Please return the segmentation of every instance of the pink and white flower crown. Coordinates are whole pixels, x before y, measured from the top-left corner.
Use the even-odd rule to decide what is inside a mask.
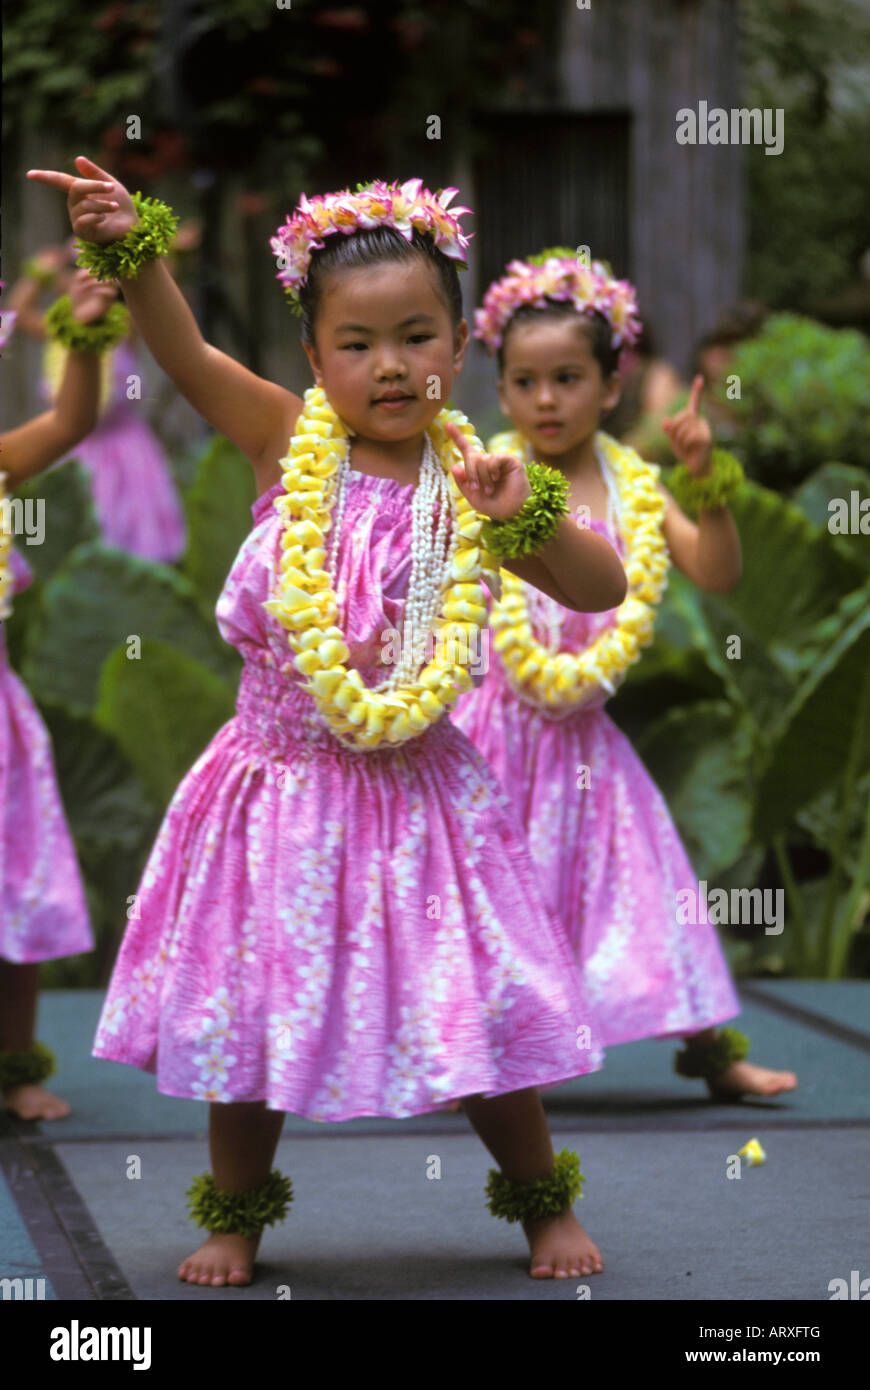
[[[401,184],[376,181],[357,189],[308,198],[303,194],[297,208],[269,241],[279,263],[278,277],[296,308],[299,304],[299,290],[307,278],[312,252],[323,248],[325,237],[338,233],[349,235],[359,230],[383,226],[393,227],[409,242],[415,229],[431,235],[437,248],[449,258],[465,263],[465,251],[471,238],[462,234],[459,218],[472,210],[461,206],[447,211],[448,205],[458,190],[450,187],[436,195],[424,188],[419,178]]]
[[[628,282],[614,279],[605,265],[597,260],[587,266],[566,248],[555,248],[523,261],[515,260],[508,264],[506,274],[492,284],[485,295],[482,309],[476,311],[474,336],[482,340],[492,354],[501,346],[507,324],[521,306],[545,307],[550,301],[564,301],[573,304],[579,313],[599,312],[609,321],[612,331],[612,346],[622,348],[634,343],[640,335],[642,326],[638,314],[634,287]]]

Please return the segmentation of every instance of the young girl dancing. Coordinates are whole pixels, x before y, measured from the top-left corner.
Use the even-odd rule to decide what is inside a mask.
[[[144,419],[141,397],[142,368],[136,349],[135,335],[131,333],[103,358],[99,416],[96,426],[76,447],[75,456],[90,477],[95,509],[106,543],[142,557],[167,563],[178,559],[185,546],[185,520],[168,457],[156,435]],[[44,317],[36,306],[42,289],[57,282],[63,292],[71,274],[65,247],[46,248],[25,262],[21,278],[12,289],[9,303],[18,312],[18,328],[46,342],[43,358],[42,394],[49,403],[54,397],[64,369],[66,348],[45,330]]]
[[[453,717],[487,759],[520,812],[548,905],[568,932],[586,988],[602,1021],[604,1046],[648,1037],[684,1035],[687,1048],[676,1056],[676,1070],[685,1077],[703,1077],[714,1095],[773,1095],[797,1085],[793,1073],[771,1071],[745,1061],[749,1041],[735,1030],[714,1028],[740,1010],[713,926],[680,926],[677,893],[699,888],[663,799],[627,740],[605,712],[605,702],[652,634],[656,605],[664,591],[669,561],[702,589],[731,590],[740,576],[740,542],[726,501],[743,475],[734,457],[712,448],[711,430],[698,410],[704,378],[695,378],[687,407],[664,425],[681,467],[673,479],[679,501],[699,512],[696,525],[658,482],[659,470],[600,430],[599,421],[618,401],[618,354],[639,332],[633,287],[613,279],[602,264],[584,265],[568,250],[556,248],[524,262],[515,261],[487,293],[474,332],[498,358],[500,402],[516,428],[490,440],[490,448],[540,460],[565,474],[577,525],[608,538],[624,558],[630,595],[617,611],[586,617],[504,573],[503,594],[491,611],[495,655],[484,684],[461,698]]]
[[[12,596],[31,581],[30,569],[12,545],[16,501],[5,497],[5,482],[18,483],[50,466],[90,431],[97,417],[101,356],[127,329],[128,315],[121,305],[110,306],[116,292],[81,270],[72,279],[69,296],[60,300],[49,316],[49,332],[69,350],[56,404],[41,416],[0,436],[0,823],[0,1087],[6,1107],[22,1119],[55,1119],[69,1114],[70,1106],[42,1086],[55,1068],[50,1050],[34,1039],[39,961],[79,954],[94,949],[82,882],[56,782],[50,739],[32,700],[8,664],[2,620],[10,614]]]
[[[155,1072],[162,1093],[209,1100],[212,1169],[191,1188],[191,1210],[212,1235],[177,1271],[184,1281],[213,1286],[250,1283],[259,1233],[287,1210],[291,1183],[271,1167],[285,1111],[325,1120],[424,1113],[457,1096],[500,1168],[489,1175],[490,1210],[525,1225],[534,1277],[599,1271],[601,1257],[570,1211],[580,1184],[576,1154],[554,1156],[536,1086],[596,1069],[595,1025],[570,968],[570,950],[539,896],[520,828],[481,759],[444,714],[469,677],[485,609],[480,577],[497,550],[516,552],[514,571],[574,608],[608,609],[625,594],[624,573],[611,546],[565,519],[563,480],[508,456],[483,454],[464,416],[439,408],[463,362],[467,336],[455,264],[466,245],[450,190],[435,197],[416,181],[306,199],[271,241],[284,287],[302,311],[302,336],[316,383],[303,399],[251,373],[203,340],[185,301],[156,255],[174,222],[166,206],[133,196],[94,163],[78,157],[79,178],[47,170],[29,175],[64,191],[85,261],[100,273],[120,276],[128,305],[154,357],[199,412],[250,457],[258,483],[254,529],[237,556],[216,610],[221,632],[246,658],[236,712],[180,784],[152,850],[103,1011],[94,1054]],[[385,674],[384,654],[407,625],[394,668]],[[420,649],[439,624],[431,658]]]

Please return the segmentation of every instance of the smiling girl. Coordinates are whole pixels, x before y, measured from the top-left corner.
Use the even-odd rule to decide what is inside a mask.
[[[236,716],[219,732],[177,789],[151,854],[104,1007],[95,1053],[155,1072],[162,1093],[209,1100],[212,1172],[194,1183],[191,1207],[210,1239],[178,1268],[180,1279],[211,1286],[249,1283],[261,1228],[285,1215],[290,1182],[271,1167],[285,1111],[325,1120],[417,1114],[457,1096],[500,1169],[490,1172],[490,1209],[524,1225],[537,1278],[596,1271],[602,1259],[570,1211],[580,1183],[576,1155],[553,1153],[536,1086],[597,1068],[599,1049],[577,1050],[577,1028],[595,1023],[571,975],[569,949],[542,904],[518,826],[484,764],[444,712],[470,680],[462,652],[487,616],[480,579],[495,563],[480,542],[517,553],[513,570],[571,608],[608,609],[625,594],[624,571],[609,544],[567,521],[554,476],[531,474],[512,456],[483,454],[465,418],[440,407],[462,365],[467,339],[456,272],[466,242],[448,192],[437,198],[415,182],[303,200],[272,241],[283,286],[302,313],[302,337],[316,383],[302,398],[251,373],[203,340],[182,296],[156,255],[172,232],[170,210],[130,194],[97,165],[79,157],[79,177],[33,170],[31,176],[66,192],[74,231],[87,243],[82,255],[101,273],[119,275],[130,310],[154,357],[199,412],[246,453],[256,473],[254,527],[233,565],[216,610],[220,631],[245,657]],[[384,679],[381,635],[408,622],[415,636]],[[448,650],[422,661],[417,642],[435,629]]]

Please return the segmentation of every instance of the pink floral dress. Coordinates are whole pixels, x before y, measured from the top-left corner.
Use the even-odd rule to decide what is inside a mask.
[[[51,742],[44,723],[24,686],[8,664],[4,628],[0,622],[0,958],[16,963],[31,963],[79,954],[94,949],[83,885],[56,780]],[[31,582],[30,568],[16,551],[11,552],[15,583],[12,592],[19,592]]]
[[[95,509],[106,544],[144,558],[167,563],[177,560],[185,547],[186,531],[185,518],[168,459],[161,444],[143,416],[143,401],[127,399],[128,377],[142,374],[135,354],[128,342],[121,342],[113,351],[111,397],[95,428],[67,457],[78,459],[90,477]]]
[[[567,942],[543,905],[519,824],[484,762],[446,716],[413,741],[367,753],[347,749],[326,729],[294,668],[285,630],[263,608],[279,573],[282,519],[274,508],[279,484],[254,504],[255,525],[232,568],[216,610],[220,631],[245,657],[235,717],[220,730],[177,789],[153,847],[119,954],[97,1034],[94,1055],[152,1071],[165,1094],[226,1102],[265,1100],[270,1107],[328,1121],[367,1115],[402,1116],[433,1110],[450,1098],[476,1093],[492,1095],[577,1076],[601,1065],[597,1028],[574,972]],[[335,581],[352,664],[374,685],[384,629],[400,629],[409,576],[412,486],[351,471]]]
[[[604,692],[597,702],[565,717],[552,716],[523,702],[510,686],[498,654],[493,650],[486,678],[479,688],[460,697],[452,717],[487,760],[520,814],[547,904],[568,933],[576,960],[576,971],[600,1021],[604,1046],[650,1037],[688,1034],[736,1016],[739,1005],[713,925],[684,926],[677,922],[678,891],[699,892],[697,881],[662,796],[627,739],[606,713]],[[615,619],[616,612],[584,614],[562,608],[562,648],[577,653],[587,648]],[[612,504],[608,520],[590,523],[625,558]],[[538,640],[545,641],[544,628],[536,620],[532,625]]]

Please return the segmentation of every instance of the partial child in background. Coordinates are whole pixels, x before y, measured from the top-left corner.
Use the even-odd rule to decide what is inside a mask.
[[[4,490],[48,468],[91,430],[97,418],[101,358],[126,332],[129,317],[121,306],[113,305],[116,288],[96,282],[84,269],[71,278],[69,299],[62,299],[52,312],[49,329],[66,348],[66,365],[55,404],[42,415],[0,436],[0,1089],[7,1110],[25,1120],[61,1118],[69,1113],[69,1105],[42,1085],[55,1069],[52,1053],[35,1039],[39,962],[89,952],[93,945],[82,880],[57,785],[50,738],[35,705],[8,662],[2,620],[10,615],[12,597],[31,581],[30,569],[12,544],[16,503]],[[2,316],[5,348],[15,311]]]
[[[133,330],[113,351],[103,354],[98,422],[86,438],[77,443],[74,456],[83,465],[90,479],[97,516],[106,543],[147,559],[166,562],[177,561],[185,546],[185,520],[168,457],[144,416],[143,375]],[[46,334],[43,315],[36,306],[42,289],[53,284],[63,294],[72,274],[69,244],[45,249],[25,262],[22,275],[11,291],[8,303],[18,314],[17,328],[45,342],[41,391],[47,402],[54,398],[64,370],[66,348]]]

